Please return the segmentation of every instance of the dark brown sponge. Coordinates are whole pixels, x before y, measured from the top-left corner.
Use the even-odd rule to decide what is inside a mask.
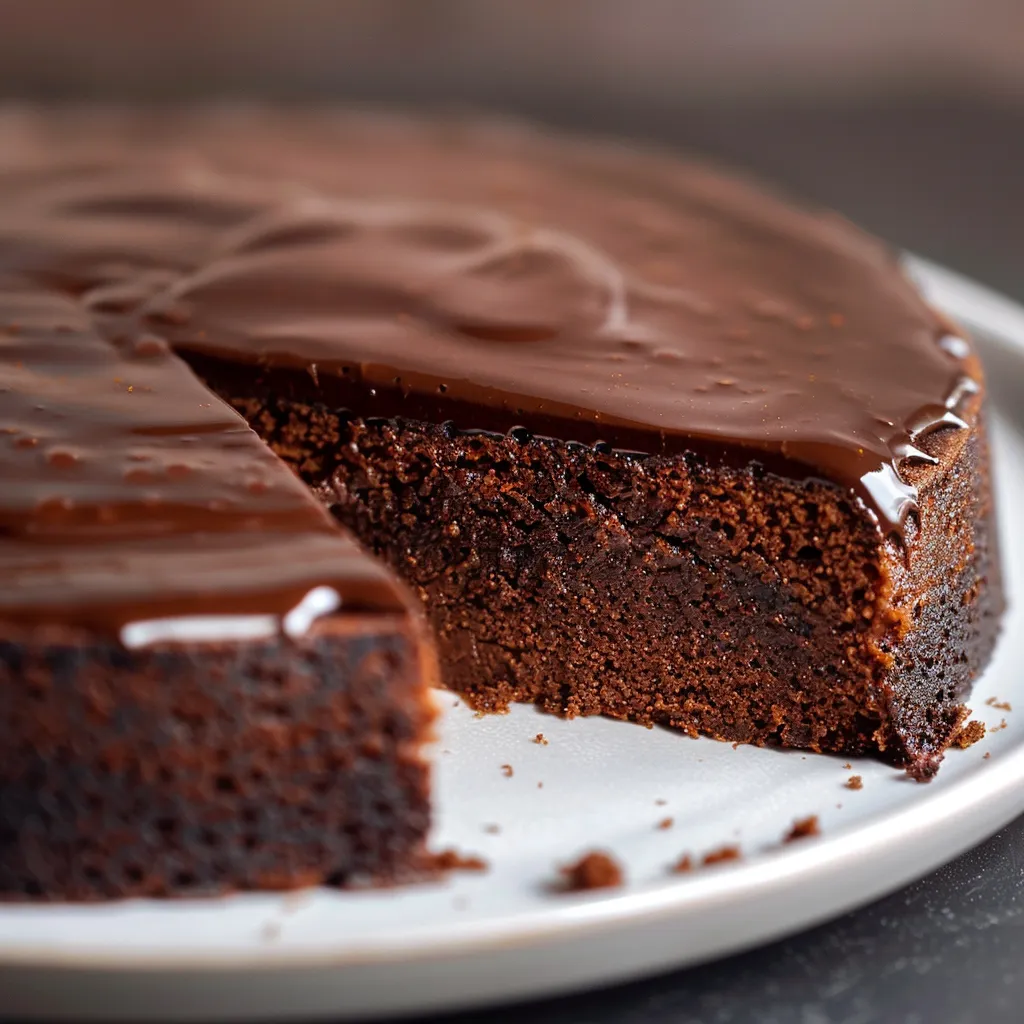
[[[240,889],[285,889],[318,884],[347,886],[407,879],[419,869],[429,820],[429,770],[419,750],[435,713],[422,681],[418,636],[401,617],[351,616],[321,620],[303,640],[130,651],[112,646],[98,647],[76,636],[7,634],[0,643],[0,863],[0,899],[91,900],[115,897],[214,894]]]
[[[796,481],[769,473],[756,463],[737,469],[691,455],[638,458],[545,439],[461,434],[448,427],[408,421],[363,421],[327,408],[268,396],[239,396],[227,395],[280,456],[289,461],[346,526],[390,563],[419,594],[436,632],[445,682],[483,710],[500,710],[519,700],[565,716],[603,714],[738,741],[852,754],[881,753],[919,778],[930,777],[964,719],[963,699],[994,643],[1002,601],[997,574],[985,426],[928,439],[939,464],[919,477],[920,503],[902,538],[884,535],[869,513],[840,488],[815,480]]]

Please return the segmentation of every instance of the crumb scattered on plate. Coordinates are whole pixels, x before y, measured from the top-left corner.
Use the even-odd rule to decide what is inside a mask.
[[[537,783],[537,787],[538,789],[542,789],[544,785],[543,781],[538,781]]]
[[[488,834],[492,834],[494,835],[499,834],[501,830],[499,824],[489,824],[484,827],[484,832]]]
[[[560,890],[568,892],[575,892],[618,887],[623,884],[624,878],[621,866],[611,855],[603,851],[598,850],[589,852],[573,863],[560,868],[561,880]]]
[[[506,778],[512,778],[514,774],[513,768],[510,763],[501,765],[501,769]]]
[[[704,855],[702,859],[702,864],[706,866],[741,859],[742,854],[740,848],[734,845],[725,845]]]
[[[1005,718],[1002,718],[998,724],[994,726],[989,727],[988,731],[993,732],[997,732],[1007,728],[1007,723]]]
[[[844,763],[842,767],[843,767],[844,770],[852,770],[852,763]]]
[[[543,733],[538,733],[534,738],[533,742],[539,745],[548,745],[548,741]]]
[[[849,778],[845,784],[846,788],[853,790],[859,790],[863,788],[863,783],[861,775],[854,775]]]
[[[818,815],[812,815],[795,821],[783,840],[784,843],[790,843],[805,838],[814,837],[821,834]]]
[[[962,727],[953,739],[953,743],[960,748],[967,748],[980,740],[985,736],[986,728],[984,724],[977,720],[971,720]]]
[[[989,698],[985,701],[986,705],[990,706],[996,709],[1008,712],[1012,711],[1012,705],[1007,701],[999,701],[995,696]]]
[[[671,866],[670,871],[673,873],[683,873],[690,872],[693,868],[692,857],[688,854],[684,854]]]
[[[659,798],[654,801],[656,806],[664,806],[668,803],[665,799]]]
[[[439,871],[468,871],[481,872],[489,869],[489,863],[479,856],[463,854],[452,848],[446,850],[429,854],[428,857],[430,866]]]
[[[988,759],[992,756],[990,751],[986,751],[983,756],[983,759]]]
[[[656,827],[660,830],[667,830],[672,828],[675,820],[671,817],[666,817],[659,821]]]

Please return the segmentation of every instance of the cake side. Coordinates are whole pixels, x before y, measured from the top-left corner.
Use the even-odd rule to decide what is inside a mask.
[[[530,436],[522,429],[504,437],[415,422],[352,419],[352,413],[280,398],[272,387],[259,398],[231,398],[268,444],[314,488],[336,516],[390,563],[418,592],[436,630],[446,683],[490,711],[524,699],[559,714],[605,714],[650,724],[657,722],[724,739],[848,753],[880,752],[921,779],[929,777],[963,721],[963,698],[992,650],[1003,600],[990,542],[994,528],[979,365],[973,367],[978,386],[959,407],[964,421],[918,438],[921,460],[910,469],[923,501],[900,535],[885,529],[854,495],[835,485],[768,472],[755,460],[745,467],[717,464],[697,455],[640,458]],[[216,380],[216,365],[205,361],[200,372]]]
[[[987,663],[994,647],[1005,602],[998,559],[998,534],[987,429],[979,397],[973,411],[974,425],[968,436],[957,430],[934,436],[929,445],[937,464],[914,470],[918,493],[917,510],[908,524],[905,545],[886,545],[885,570],[891,581],[891,605],[898,618],[891,636],[882,640],[879,650],[890,661],[885,682],[889,713],[917,778],[933,776],[946,748],[954,740],[966,716],[971,684]]]
[[[0,900],[86,900],[138,896],[192,896],[248,889],[286,889],[317,884],[356,885],[408,879],[423,871],[423,843],[429,823],[429,768],[421,751],[435,713],[423,681],[422,638],[415,623],[396,615],[349,615],[320,619],[305,637],[244,643],[166,644],[132,652],[67,629],[0,627],[0,878]]]
[[[542,439],[462,435],[438,425],[352,421],[320,408],[290,403],[235,399],[275,452],[295,466],[336,515],[401,574],[420,596],[437,635],[445,682],[478,706],[493,711],[523,699],[560,714],[602,714],[740,741],[860,754],[886,747],[897,762],[907,757],[888,715],[877,636],[886,613],[878,526],[850,495],[823,482],[787,480],[753,466],[742,469],[712,465],[698,456],[638,459]]]

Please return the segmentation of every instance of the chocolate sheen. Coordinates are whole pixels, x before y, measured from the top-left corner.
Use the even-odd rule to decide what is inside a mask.
[[[127,647],[181,638],[231,639],[304,632],[315,619],[338,608],[374,610],[404,609],[402,594],[385,571],[340,530],[287,468],[280,464],[239,416],[211,394],[158,337],[145,335],[116,341],[101,337],[86,310],[72,298],[21,280],[0,280],[0,543],[0,619],[17,623],[56,622],[119,637]]]
[[[184,614],[284,614],[319,586],[338,593],[343,606],[401,607],[403,597],[329,520],[240,420],[206,389],[180,357],[372,416],[451,421],[458,430],[525,431],[652,456],[693,450],[714,457],[764,460],[772,469],[829,480],[859,496],[885,529],[898,527],[916,495],[901,473],[906,461],[935,461],[914,442],[937,427],[958,428],[978,370],[968,345],[927,307],[886,248],[835,215],[798,208],[699,165],[615,147],[562,142],[520,127],[345,116],[261,116],[240,110],[201,114],[48,116],[7,113],[0,128],[0,436],[2,615],[108,627]]]

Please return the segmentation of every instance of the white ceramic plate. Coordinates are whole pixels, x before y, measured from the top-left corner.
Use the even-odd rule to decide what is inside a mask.
[[[437,764],[438,822],[433,844],[481,854],[492,864],[485,874],[457,874],[442,884],[360,894],[315,891],[290,897],[250,895],[215,901],[135,902],[87,907],[0,906],[0,1014],[87,1019],[193,1018],[207,1020],[368,1016],[453,1008],[569,991],[690,964],[802,928],[895,889],[975,844],[1024,810],[1024,681],[1017,670],[1024,652],[1024,603],[1013,602],[995,659],[971,699],[978,718],[1002,727],[968,750],[950,752],[936,781],[922,787],[880,763],[740,747],[598,719],[564,722],[521,706],[508,716],[477,718],[447,693]],[[1024,516],[1024,309],[942,269],[914,259],[911,269],[934,301],[982,334],[995,392],[994,430],[1003,528]],[[609,850],[626,867],[628,885],[588,895],[556,895],[548,889],[559,865],[594,847]],[[699,856],[728,844],[741,847],[743,859],[679,876],[666,869],[685,852]],[[1024,538],[1004,528],[1004,554],[1010,595],[1024,594]],[[779,843],[796,818],[814,814],[819,817],[822,836],[783,846]],[[1007,713],[985,704],[989,697],[1020,707]],[[860,792],[844,787],[853,773],[864,779]]]

